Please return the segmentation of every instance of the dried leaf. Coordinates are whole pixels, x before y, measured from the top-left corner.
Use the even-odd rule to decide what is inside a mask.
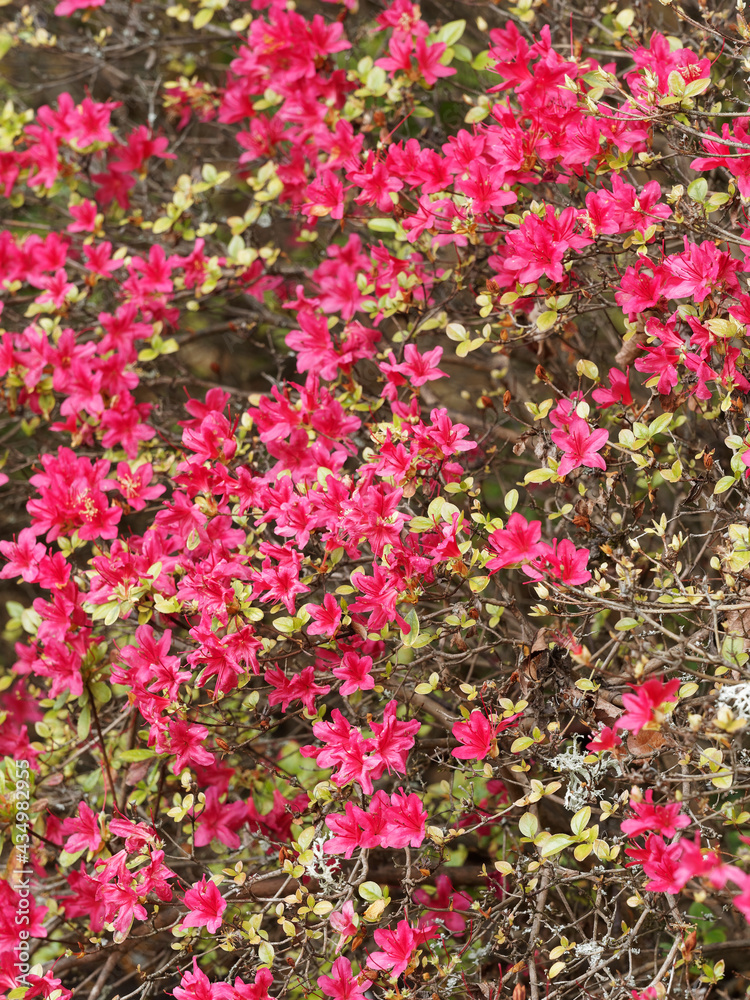
[[[666,741],[662,733],[656,730],[641,730],[639,733],[630,735],[627,740],[627,745],[628,749],[633,756],[640,757],[648,756],[661,748]]]

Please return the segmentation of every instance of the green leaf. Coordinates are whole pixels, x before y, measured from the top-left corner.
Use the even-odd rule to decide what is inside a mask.
[[[446,328],[446,334],[448,338],[455,342],[461,342],[470,339],[470,335],[463,326],[462,324],[456,323],[449,323]]]
[[[471,64],[472,68],[477,71],[480,72],[484,70],[489,66],[494,63],[494,59],[490,55],[488,50],[485,50],[476,55]]]
[[[549,310],[540,314],[536,321],[537,329],[541,332],[546,332],[552,329],[557,321],[558,317],[557,311],[553,310]]]
[[[101,704],[105,704],[111,700],[111,690],[107,684],[101,681],[91,683],[91,690],[96,701]]]
[[[532,472],[527,473],[524,479],[524,484],[533,483],[541,483],[549,481],[555,474],[551,469],[544,468],[530,471]]]
[[[585,806],[576,813],[573,817],[570,824],[572,832],[575,836],[579,836],[586,828],[591,818],[591,809],[589,806]]]
[[[448,47],[452,46],[460,40],[464,33],[466,26],[466,21],[462,19],[446,23],[438,32],[436,36],[436,40],[443,43]]]
[[[366,881],[359,886],[358,889],[359,894],[367,903],[383,898],[383,894],[381,886],[377,883],[373,881]]]
[[[197,12],[193,19],[193,27],[197,30],[207,25],[212,19],[214,12],[213,8],[207,7]]]
[[[417,614],[412,606],[402,616],[410,629],[409,633],[402,632],[401,635],[404,645],[411,646],[418,637],[420,628],[419,621]]]
[[[561,851],[575,843],[574,838],[568,835],[562,834],[555,834],[545,840],[540,848],[540,855],[544,858],[550,857],[561,852]]]
[[[524,813],[519,820],[519,829],[522,835],[529,838],[534,838],[538,831],[538,821],[537,817],[530,813]]]
[[[700,203],[704,202],[708,193],[708,185],[706,180],[701,177],[693,181],[688,187],[687,192],[691,200]]]
[[[144,760],[151,759],[156,756],[153,750],[146,748],[134,748],[123,751],[119,756],[121,760],[126,763],[131,763],[140,762]]]
[[[533,745],[534,741],[532,737],[526,736],[517,738],[510,747],[512,753],[521,753]]]
[[[619,620],[614,626],[617,631],[626,631],[634,628],[641,624],[640,620],[629,617],[626,617]]]
[[[667,430],[671,424],[673,415],[670,413],[663,413],[652,421],[649,426],[649,435],[652,437]]]
[[[390,232],[395,233],[398,229],[398,224],[393,218],[374,218],[369,220],[367,224],[369,229],[378,232]]]
[[[91,726],[91,714],[89,705],[87,704],[82,710],[77,722],[77,729],[78,739],[81,741],[85,740],[89,734]]]
[[[471,124],[477,123],[485,119],[489,114],[489,108],[479,105],[477,105],[469,109],[464,118],[464,123]]]
[[[735,484],[736,480],[734,476],[724,476],[717,482],[714,490],[714,494],[720,494],[725,492],[731,488]]]
[[[174,220],[166,216],[161,216],[155,220],[153,224],[152,231],[155,234],[160,234],[168,231],[172,227]]]
[[[240,254],[242,252],[246,249],[244,241],[240,235],[236,234],[232,238],[227,246],[227,259],[230,263],[236,260]]]

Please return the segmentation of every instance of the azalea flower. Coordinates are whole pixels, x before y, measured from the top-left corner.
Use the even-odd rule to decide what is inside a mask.
[[[185,893],[184,901],[189,911],[182,923],[181,927],[206,927],[209,933],[215,934],[222,925],[222,917],[227,905],[214,882],[204,876],[200,882],[194,884],[192,888]]]
[[[637,735],[642,729],[658,729],[665,714],[669,714],[676,699],[676,694],[680,687],[680,681],[676,678],[665,683],[662,679],[652,678],[640,686],[632,685],[634,693],[623,695],[623,703],[628,711],[615,722],[615,729],[625,729]]]
[[[438,875],[435,881],[436,892],[431,896],[423,889],[417,890],[414,894],[414,900],[424,906],[435,914],[435,918],[447,928],[453,935],[460,936],[465,932],[466,924],[466,918],[462,914],[470,910],[473,902],[471,896],[464,892],[455,890],[450,879],[447,875]],[[431,922],[431,917],[424,915],[420,920],[420,925]]]
[[[610,368],[609,373],[610,388],[601,386],[592,392],[592,396],[603,410],[619,402],[627,406],[631,405],[633,401],[629,385],[629,366],[624,373],[616,368]]]
[[[598,752],[606,750],[611,750],[615,747],[622,745],[622,739],[616,733],[614,728],[603,726],[593,739],[587,743],[586,748],[593,752]]]
[[[563,457],[557,469],[557,476],[563,476],[582,466],[606,470],[607,466],[603,457],[598,453],[608,441],[609,435],[606,429],[592,430],[586,421],[577,416],[573,416],[568,431],[556,430],[551,432],[552,441],[563,451]]]
[[[495,740],[498,734],[511,727],[522,712],[517,713],[493,725],[480,710],[474,710],[466,721],[455,722],[451,733],[463,745],[452,750],[452,755],[459,759],[476,759],[483,760],[489,755],[497,755]],[[493,753],[493,743],[495,752]]]
[[[341,950],[347,938],[353,938],[357,933],[360,921],[359,916],[355,913],[353,901],[349,900],[343,906],[341,911],[332,911],[329,916],[329,923],[340,935],[338,943],[336,947],[336,953]]]
[[[388,928],[377,928],[374,933],[375,940],[382,950],[371,952],[368,958],[367,967],[389,971],[391,978],[396,979],[403,974],[410,963],[417,947],[436,935],[436,926],[432,924],[419,928],[412,927],[407,920],[400,920],[395,930]]]
[[[487,569],[492,573],[503,567],[532,560],[542,552],[544,547],[540,544],[541,532],[541,521],[535,521],[527,522],[523,515],[514,512],[510,517],[505,528],[495,530],[489,537],[488,542],[492,549],[499,554],[487,562]]]
[[[318,978],[317,983],[324,996],[337,1000],[358,1000],[365,998],[370,985],[367,981],[360,986],[354,976],[350,961],[343,957],[339,957],[333,963],[330,975],[325,975]]]
[[[621,827],[622,832],[633,838],[647,832],[656,832],[665,837],[673,837],[677,831],[690,825],[690,818],[680,812],[680,804],[676,802],[659,805],[653,805],[653,790],[648,788],[642,801],[631,800],[630,804],[635,816],[622,822]]]
[[[349,651],[344,654],[340,667],[333,668],[332,672],[334,676],[344,681],[339,690],[340,695],[346,696],[360,690],[372,690],[375,686],[375,680],[370,672],[373,664],[372,657],[366,656],[358,656],[355,652]]]

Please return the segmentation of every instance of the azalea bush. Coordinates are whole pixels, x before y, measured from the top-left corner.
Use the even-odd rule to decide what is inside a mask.
[[[450,22],[405,0],[358,8],[355,0],[300,8],[285,0],[182,0],[174,4],[64,0],[2,9],[3,105],[0,120],[3,561],[6,664],[0,675],[0,987],[8,1000],[356,998],[692,998],[744,994],[750,900],[750,522],[748,393],[750,122],[743,100],[749,30],[741,3],[719,12],[654,5],[471,4]],[[52,68],[37,87],[31,66]]]

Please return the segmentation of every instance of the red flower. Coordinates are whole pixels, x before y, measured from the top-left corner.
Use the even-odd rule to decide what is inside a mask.
[[[571,420],[568,432],[560,429],[551,432],[552,441],[563,451],[563,457],[557,469],[557,475],[564,476],[570,472],[582,466],[606,470],[607,466],[603,457],[598,453],[608,441],[609,436],[606,429],[600,429],[592,430],[586,421],[575,415]]]
[[[228,905],[221,895],[215,883],[204,876],[200,882],[194,884],[192,888],[185,893],[184,901],[189,911],[182,923],[181,927],[206,927],[210,934],[216,933],[222,925],[222,916]]]
[[[457,758],[466,760],[473,759],[482,760],[492,753],[493,743],[499,733],[510,727],[513,723],[523,712],[519,712],[502,720],[493,726],[480,710],[473,710],[467,721],[455,723],[452,730],[452,735],[463,745],[452,750],[452,755]]]
[[[665,683],[662,679],[652,678],[640,686],[631,685],[635,693],[623,695],[623,703],[628,711],[615,722],[615,729],[626,729],[635,734],[644,729],[658,729],[665,715],[670,712],[680,686],[680,681],[676,678]]]
[[[656,832],[665,837],[673,837],[678,829],[682,829],[690,825],[690,818],[680,812],[680,804],[676,802],[659,805],[653,805],[653,789],[648,789],[642,802],[631,800],[630,804],[635,814],[634,818],[624,820],[621,824],[621,831],[631,837],[635,837],[647,832]]]
[[[366,981],[361,987],[357,982],[353,974],[350,961],[344,957],[340,957],[333,962],[330,976],[325,975],[318,978],[317,983],[324,996],[339,1000],[359,1000],[366,997],[370,984]]]

